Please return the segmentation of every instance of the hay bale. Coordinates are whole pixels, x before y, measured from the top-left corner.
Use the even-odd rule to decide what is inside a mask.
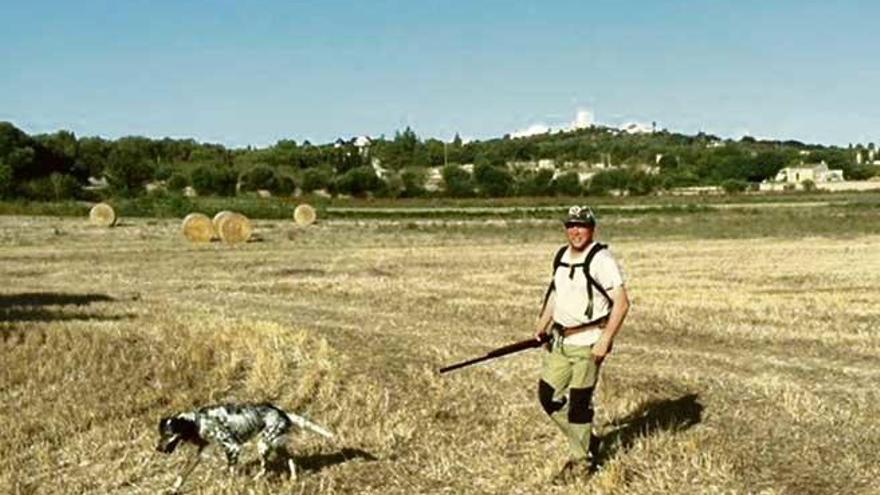
[[[89,215],[90,222],[95,225],[103,227],[111,227],[115,225],[117,218],[115,211],[109,204],[103,203],[99,203],[91,208]]]
[[[245,215],[233,212],[221,218],[218,225],[218,233],[220,238],[225,242],[232,244],[237,243],[246,242],[250,239],[252,231],[252,226],[250,221]]]
[[[314,208],[308,204],[301,204],[295,208],[294,215],[294,220],[297,225],[304,226],[310,225],[315,222],[317,216]]]
[[[215,234],[214,228],[211,219],[202,213],[190,213],[183,219],[182,226],[182,233],[190,242],[209,242],[214,238]]]
[[[224,210],[219,212],[213,217],[212,222],[216,233],[219,235],[220,229],[220,222],[225,218],[235,213],[228,210]]]

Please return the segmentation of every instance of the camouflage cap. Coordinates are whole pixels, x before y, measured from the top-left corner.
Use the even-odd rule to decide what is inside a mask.
[[[573,206],[569,208],[567,216],[563,221],[566,227],[574,225],[585,225],[593,228],[596,224],[596,218],[592,210],[587,206]]]

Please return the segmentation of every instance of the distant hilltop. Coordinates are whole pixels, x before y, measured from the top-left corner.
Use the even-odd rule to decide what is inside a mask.
[[[838,147],[745,137],[734,141],[703,133],[687,135],[643,124],[629,124],[616,128],[593,124],[590,115],[580,115],[567,129],[467,142],[457,135],[450,141],[419,137],[409,126],[390,137],[354,136],[319,145],[285,138],[268,147],[227,148],[222,145],[181,139],[128,136],[113,140],[96,137],[78,137],[68,130],[30,136],[9,122],[0,122],[0,197],[39,200],[90,199],[164,193],[168,194],[286,196],[319,193],[327,195],[406,197],[430,196],[481,197],[626,194],[639,195],[683,190],[735,192],[822,188],[827,184],[869,180],[880,173],[880,157],[874,143]],[[782,172],[795,169],[813,172]]]

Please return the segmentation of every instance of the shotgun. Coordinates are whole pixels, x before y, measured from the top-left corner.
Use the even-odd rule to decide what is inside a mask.
[[[542,339],[538,340],[531,338],[501,347],[492,350],[482,356],[454,364],[442,368],[438,371],[441,374],[488,360],[529,349],[540,347],[550,340],[549,334],[543,334]]]

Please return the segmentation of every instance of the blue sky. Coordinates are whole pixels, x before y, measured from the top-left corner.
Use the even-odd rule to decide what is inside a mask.
[[[449,138],[456,132],[473,139],[496,137],[537,124],[560,128],[574,120],[577,111],[588,111],[599,125],[643,122],[686,133],[703,131],[726,137],[750,136],[842,145],[880,141],[880,1],[560,1],[556,2],[446,1],[99,1],[55,2],[0,0],[0,117],[33,134],[68,128],[79,136],[117,138],[125,135],[188,138],[234,146],[266,146],[284,138],[319,143],[356,135],[389,136],[409,124],[421,137]]]

